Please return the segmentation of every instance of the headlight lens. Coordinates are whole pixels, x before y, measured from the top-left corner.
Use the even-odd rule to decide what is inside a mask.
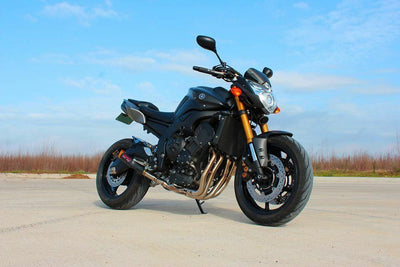
[[[276,102],[272,93],[271,87],[267,82],[263,85],[250,81],[248,81],[249,85],[253,89],[254,93],[258,96],[260,101],[269,113],[273,113],[275,110],[277,106]]]

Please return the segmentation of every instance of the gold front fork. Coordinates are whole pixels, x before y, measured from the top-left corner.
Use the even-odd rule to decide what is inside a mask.
[[[249,119],[245,110],[244,105],[240,100],[238,96],[235,96],[235,99],[237,106],[241,119],[242,123],[245,133],[247,141],[248,144],[252,142],[253,136],[254,138],[253,132],[250,125]],[[260,123],[260,127],[262,132],[264,133],[269,131],[269,129],[267,123]]]
[[[253,142],[253,137],[254,137],[253,133],[248,116],[245,109],[244,104],[240,101],[239,96],[234,94],[236,103],[240,116],[245,133],[247,141],[248,146],[249,146],[251,157],[254,163],[254,167],[255,167],[257,172],[259,175],[263,174],[263,171],[258,160],[258,159]],[[268,131],[268,127],[266,123],[262,124],[260,124],[261,129],[264,133]]]
[[[249,119],[247,115],[246,111],[242,102],[240,101],[238,96],[235,96],[235,99],[240,116],[245,133],[248,145],[250,142],[251,144],[254,136],[250,124]]]
[[[260,127],[262,132],[264,133],[269,131],[269,129],[267,123],[261,124],[263,123],[260,123]]]

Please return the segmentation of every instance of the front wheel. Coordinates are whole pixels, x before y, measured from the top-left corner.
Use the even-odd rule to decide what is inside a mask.
[[[268,168],[263,168],[266,175],[263,179],[256,179],[256,175],[248,170],[250,169],[244,163],[239,165],[235,178],[235,193],[239,206],[246,216],[258,224],[272,226],[278,226],[286,223],[292,220],[302,211],[309,199],[311,194],[313,181],[313,172],[310,159],[304,148],[296,141],[290,137],[286,136],[273,136],[268,139],[268,151],[270,160]]]
[[[118,176],[111,175],[110,170],[110,166],[117,158],[118,153],[122,150],[126,150],[133,145],[133,139],[123,139],[115,143],[106,151],[101,160],[99,166],[96,179],[97,191],[102,201],[108,206],[114,209],[128,209],[140,202],[148,190],[150,184],[150,180],[140,175],[132,169],[130,169]]]

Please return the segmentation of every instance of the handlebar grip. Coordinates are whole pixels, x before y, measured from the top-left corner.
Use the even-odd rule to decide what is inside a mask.
[[[193,70],[205,73],[212,74],[213,71],[209,69],[197,66],[193,66]]]
[[[225,73],[224,72],[216,71],[209,69],[197,66],[193,66],[193,70],[205,73],[210,74],[218,78],[224,77]]]

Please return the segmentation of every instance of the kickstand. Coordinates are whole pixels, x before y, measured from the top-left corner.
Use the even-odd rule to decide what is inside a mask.
[[[203,214],[207,214],[203,209],[201,205],[202,205],[206,202],[196,199],[196,202],[199,209],[202,215]]]

